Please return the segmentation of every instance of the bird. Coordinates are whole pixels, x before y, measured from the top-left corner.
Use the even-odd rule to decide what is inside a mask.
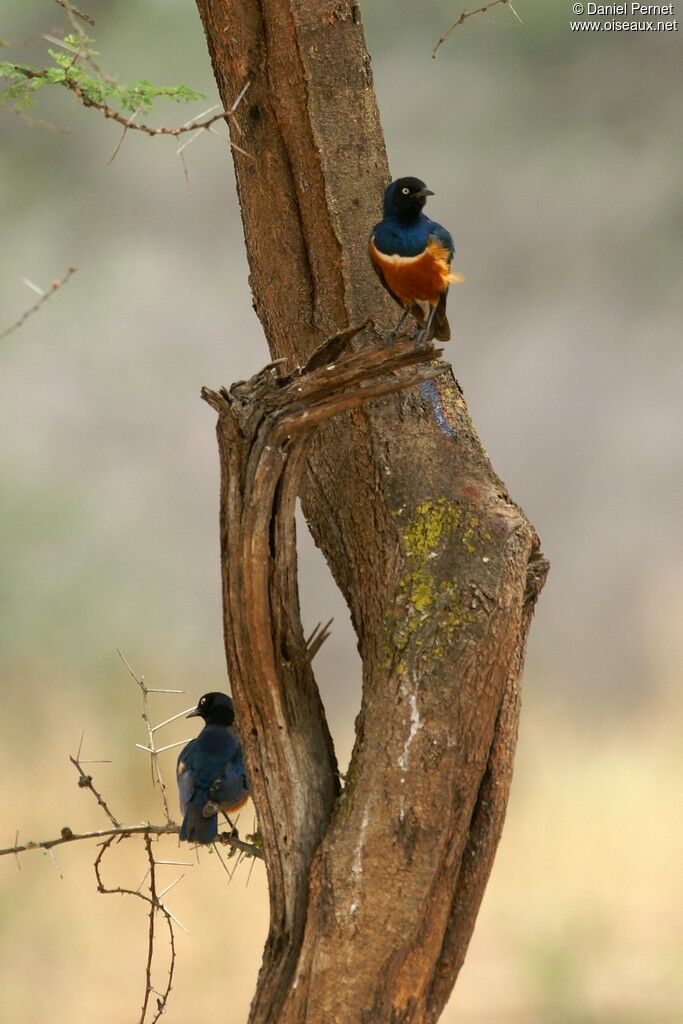
[[[215,840],[218,832],[218,811],[228,814],[244,805],[249,796],[249,786],[240,741],[232,727],[235,717],[233,700],[222,692],[209,692],[202,696],[195,707],[186,717],[201,717],[205,724],[199,735],[185,746],[179,755],[176,771],[180,806],[183,818],[179,836],[181,841],[209,844]],[[229,826],[235,830],[228,817]]]
[[[462,282],[463,278],[450,270],[455,250],[453,239],[448,230],[422,213],[428,196],[435,195],[419,178],[403,177],[391,182],[384,192],[383,218],[372,230],[369,240],[370,260],[384,287],[404,311],[389,339],[394,340],[408,315],[412,314],[420,326],[420,341],[424,343],[433,340],[446,341],[450,340],[450,328],[446,314],[446,299],[450,284]],[[430,308],[426,318],[420,303],[427,303]]]

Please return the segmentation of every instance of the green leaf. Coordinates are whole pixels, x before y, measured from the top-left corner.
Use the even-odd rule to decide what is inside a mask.
[[[80,97],[94,104],[110,106],[131,113],[140,110],[149,111],[157,99],[167,99],[176,102],[192,102],[206,98],[206,94],[195,90],[184,84],[173,86],[158,86],[145,79],[129,83],[119,83],[109,77],[90,73],[79,59],[91,59],[99,55],[92,47],[94,40],[84,32],[66,34],[62,40],[67,47],[78,50],[78,54],[49,48],[47,52],[54,62],[51,66],[41,69],[33,68],[8,62],[0,62],[0,76],[11,81],[0,92],[0,100],[10,100],[17,109],[24,109],[35,102],[35,92],[48,85],[77,86]]]

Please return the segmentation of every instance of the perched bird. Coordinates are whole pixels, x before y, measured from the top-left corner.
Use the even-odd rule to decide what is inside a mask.
[[[404,307],[404,312],[392,334],[396,337],[407,316],[411,313],[422,328],[422,341],[436,340],[445,341],[450,340],[450,329],[446,314],[446,301],[449,285],[461,281],[462,277],[451,272],[450,267],[454,254],[454,241],[446,229],[423,214],[427,196],[435,194],[420,180],[413,177],[404,177],[391,182],[384,194],[383,218],[372,230],[369,241],[369,255],[373,266],[385,288],[400,305]],[[420,303],[427,303],[430,308],[426,319]]]
[[[180,831],[180,840],[198,843],[210,843],[216,838],[218,829],[217,820],[218,810],[226,814],[241,807],[248,799],[249,789],[240,742],[232,727],[235,718],[233,702],[228,695],[218,692],[210,692],[201,697],[196,707],[187,717],[200,717],[206,722],[199,735],[184,747],[178,759],[176,771],[181,810],[184,816]]]

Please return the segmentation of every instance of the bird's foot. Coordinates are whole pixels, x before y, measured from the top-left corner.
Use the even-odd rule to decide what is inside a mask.
[[[414,334],[413,338],[417,347],[423,351],[427,351],[433,347],[433,340],[429,327],[423,327]]]
[[[236,839],[240,839],[238,828],[231,822],[229,822],[229,828],[223,831],[219,831],[219,841],[224,845],[230,842],[230,840]]]
[[[394,329],[385,336],[384,343],[386,347],[391,347],[395,344],[398,337],[397,329]]]
[[[424,326],[418,325],[412,329],[396,327],[385,336],[384,343],[387,347],[392,347],[401,338],[416,342],[424,332]]]
[[[230,838],[239,838],[239,833],[236,825],[225,811],[223,811],[223,815],[225,819],[231,830],[229,834]]]

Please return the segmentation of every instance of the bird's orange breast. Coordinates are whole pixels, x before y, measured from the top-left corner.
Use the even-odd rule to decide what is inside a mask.
[[[221,810],[225,812],[234,811],[239,809],[247,803],[249,797],[248,795],[243,798],[239,800],[235,803],[229,803],[231,805],[221,804]]]
[[[424,301],[435,305],[443,292],[447,290],[450,284],[460,280],[459,275],[452,274],[450,270],[448,250],[435,239],[430,240],[424,252],[416,256],[406,257],[395,255],[385,255],[378,250],[371,238],[369,245],[370,258],[381,274],[389,290],[406,306],[416,301]]]

